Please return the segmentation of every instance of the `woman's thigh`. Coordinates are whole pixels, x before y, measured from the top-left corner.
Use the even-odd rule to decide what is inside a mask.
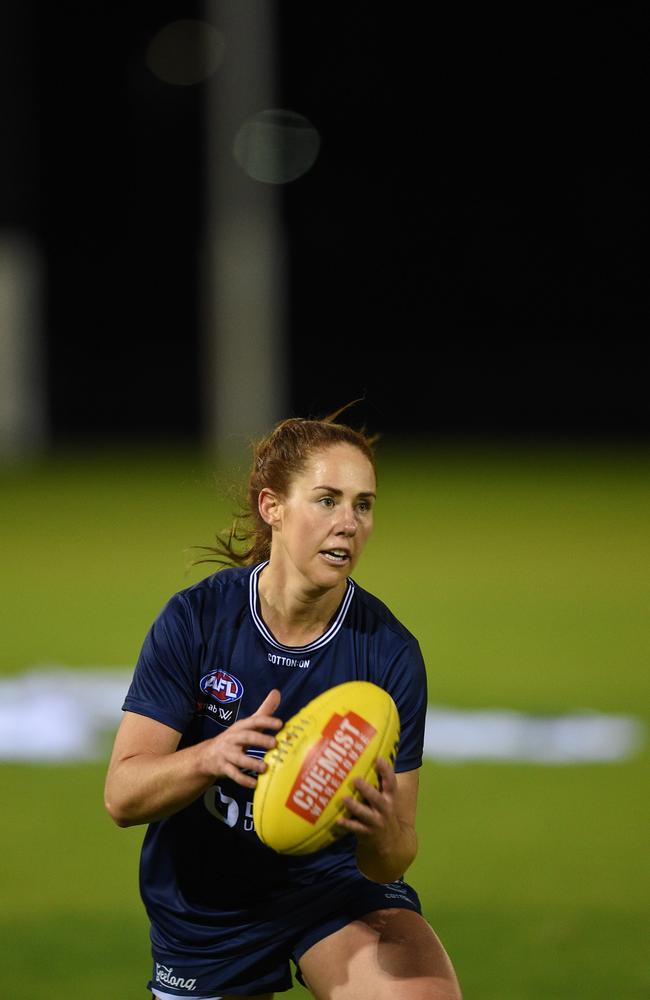
[[[255,994],[254,996],[246,997],[239,996],[229,995],[224,994],[221,998],[221,1000],[274,1000],[274,993],[266,993],[264,994]]]
[[[452,964],[435,932],[419,914],[405,909],[386,909],[372,912],[354,921],[313,945],[300,959],[300,967],[303,977],[316,1000],[461,1000],[461,993]]]
[[[228,995],[223,995],[222,1000],[274,1000],[274,993],[267,993],[265,994],[257,994],[248,998],[240,996]]]
[[[236,996],[227,994],[223,994],[220,998],[220,1000],[274,1000],[274,993],[266,993],[264,994],[257,994],[248,998],[240,996]]]

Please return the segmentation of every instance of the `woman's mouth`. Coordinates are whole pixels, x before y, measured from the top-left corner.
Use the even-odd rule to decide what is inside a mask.
[[[342,549],[332,549],[328,550],[322,550],[320,554],[329,562],[340,565],[348,561],[350,557],[350,553],[346,550]]]

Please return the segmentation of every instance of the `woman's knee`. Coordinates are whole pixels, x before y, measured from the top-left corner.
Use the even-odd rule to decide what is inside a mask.
[[[396,979],[401,985],[393,995],[394,1000],[401,998],[425,997],[437,1000],[461,1000],[460,988],[452,962],[437,934],[422,916],[411,911],[390,909],[372,913],[363,918],[377,935],[376,957],[379,967],[394,984]]]
[[[314,945],[301,959],[301,969],[307,983],[317,1000],[461,1000],[461,993],[453,966],[439,938],[424,918],[412,911],[396,909],[377,910],[353,922]]]

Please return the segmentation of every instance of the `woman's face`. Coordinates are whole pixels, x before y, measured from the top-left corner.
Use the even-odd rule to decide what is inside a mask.
[[[356,565],[372,530],[376,485],[374,470],[368,458],[355,446],[343,442],[313,453],[304,471],[293,479],[287,496],[278,504],[277,517],[272,544],[272,560],[281,558],[288,570],[296,570],[313,585],[327,590],[345,581]]]

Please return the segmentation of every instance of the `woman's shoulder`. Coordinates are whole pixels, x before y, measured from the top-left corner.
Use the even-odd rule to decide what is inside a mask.
[[[248,599],[250,579],[255,566],[225,567],[184,588],[177,591],[167,601],[164,610],[171,610],[185,608],[191,611],[203,607],[207,604],[229,602],[237,604]]]
[[[394,637],[408,643],[418,643],[414,635],[395,614],[383,600],[353,581],[355,589],[355,598],[360,617],[365,619],[367,623],[374,621],[375,626],[392,633]]]

